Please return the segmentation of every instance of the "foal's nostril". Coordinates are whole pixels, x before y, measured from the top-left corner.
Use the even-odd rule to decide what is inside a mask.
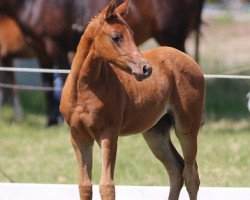
[[[143,73],[145,76],[149,75],[149,69],[146,65],[144,66],[143,67]]]
[[[149,77],[151,75],[152,71],[152,70],[151,66],[145,65],[144,67],[143,65],[142,72],[143,70],[143,74],[145,77]]]

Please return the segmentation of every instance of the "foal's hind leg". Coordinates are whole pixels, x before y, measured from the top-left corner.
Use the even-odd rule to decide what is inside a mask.
[[[92,200],[92,185],[91,178],[92,164],[92,160],[93,144],[94,142],[92,138],[85,132],[77,132],[73,127],[71,130],[71,141],[75,151],[76,157],[78,162],[79,172],[79,191],[81,200]]]
[[[170,178],[170,187],[169,200],[177,200],[179,197],[180,191],[183,185],[183,179],[182,175],[184,166],[184,163],[182,158],[177,151],[173,145],[170,138],[170,119],[168,115],[165,115],[165,116],[161,118],[159,122],[153,127],[149,130],[143,134],[145,140],[155,156],[161,161],[167,170]]]
[[[200,183],[198,171],[198,167],[196,162],[197,148],[197,137],[199,126],[194,126],[187,132],[186,132],[181,129],[176,128],[176,134],[180,142],[182,148],[185,164],[185,165],[183,173],[183,177],[185,182],[186,188],[189,194],[190,200],[195,200],[197,199],[197,195]]]

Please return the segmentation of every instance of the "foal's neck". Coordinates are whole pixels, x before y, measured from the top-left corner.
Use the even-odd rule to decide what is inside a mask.
[[[101,59],[99,58],[98,57],[96,52],[94,48],[94,45],[93,40],[89,39],[87,36],[83,35],[78,46],[75,58],[72,64],[71,71],[73,77],[77,79],[77,82],[80,82],[89,83],[97,80],[100,74],[101,63]]]

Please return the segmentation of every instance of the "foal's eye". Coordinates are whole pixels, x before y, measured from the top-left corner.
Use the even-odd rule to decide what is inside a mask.
[[[118,34],[111,36],[112,41],[117,44],[120,44],[118,43],[122,42],[122,37],[123,39],[122,35]]]

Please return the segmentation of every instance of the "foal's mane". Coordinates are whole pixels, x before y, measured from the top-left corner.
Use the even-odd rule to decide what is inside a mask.
[[[134,35],[134,34],[131,28],[130,27],[121,15],[117,13],[115,13],[108,19],[106,19],[107,22],[113,24],[111,23],[116,23],[126,26],[129,30],[132,35]]]
[[[126,26],[132,35],[134,35],[134,33],[130,27],[124,19],[119,13],[113,13],[109,18],[105,19],[106,22],[110,24],[116,24],[114,23],[120,24]],[[89,24],[100,15],[101,11],[99,11],[98,14],[91,18],[91,20],[87,23]]]

